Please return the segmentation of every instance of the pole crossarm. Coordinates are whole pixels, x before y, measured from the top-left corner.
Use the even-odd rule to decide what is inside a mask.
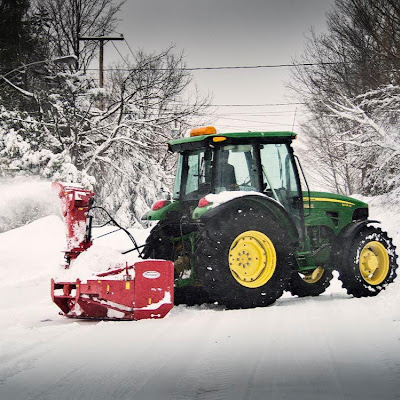
[[[78,37],[78,41],[99,41],[100,46],[99,63],[99,84],[100,88],[104,88],[104,44],[106,41],[117,40],[124,40],[124,36],[122,34],[119,36],[80,36]]]
[[[104,43],[108,41],[119,40],[125,40],[123,35],[122,34],[119,36],[78,36],[78,42],[81,41],[98,41],[100,46],[99,51],[99,87],[102,88],[104,87]],[[104,108],[104,104],[102,99],[101,101],[100,107],[103,111]]]
[[[123,35],[115,37],[113,36],[86,36],[78,37],[78,40],[83,41],[98,40],[98,41],[117,40],[125,40],[123,36]]]

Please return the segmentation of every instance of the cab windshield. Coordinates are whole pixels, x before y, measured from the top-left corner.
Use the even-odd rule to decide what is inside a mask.
[[[255,146],[249,144],[247,145],[230,145],[222,147],[216,151],[216,174],[215,193],[219,193],[225,191],[254,191],[259,189],[257,163],[255,155]]]
[[[211,148],[186,151],[179,154],[178,166],[174,190],[174,199],[189,200],[198,200],[209,193],[220,193],[226,191],[255,191],[263,193],[273,198],[288,209],[292,208],[293,200],[299,197],[300,191],[294,171],[293,159],[290,153],[288,145],[284,144],[268,144],[252,143],[250,144],[234,144]]]

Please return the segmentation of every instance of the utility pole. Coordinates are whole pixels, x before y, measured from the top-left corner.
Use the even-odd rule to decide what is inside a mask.
[[[99,41],[100,48],[99,55],[99,84],[100,88],[104,88],[104,43],[108,41],[115,40],[124,40],[124,38],[122,34],[118,37],[104,36],[94,36],[78,37],[78,41]]]

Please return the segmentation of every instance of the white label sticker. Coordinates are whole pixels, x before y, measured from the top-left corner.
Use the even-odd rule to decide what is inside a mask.
[[[155,279],[159,278],[161,274],[159,272],[155,271],[146,271],[143,273],[143,277],[150,279]]]

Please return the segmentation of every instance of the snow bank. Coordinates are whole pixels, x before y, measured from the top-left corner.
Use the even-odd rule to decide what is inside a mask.
[[[52,215],[42,218],[23,227],[0,234],[0,286],[13,286],[20,287],[28,284],[35,285],[39,285],[44,282],[48,283],[50,279],[54,274],[58,266],[62,264],[63,260],[63,252],[66,244],[64,224],[60,217]]]
[[[0,181],[0,232],[8,231],[1,236],[0,245],[0,270],[1,280],[0,285],[17,285],[22,282],[48,281],[52,278],[63,280],[87,279],[94,276],[98,273],[114,267],[124,266],[127,261],[131,266],[137,259],[137,252],[132,252],[122,257],[121,252],[131,249],[133,245],[125,233],[121,231],[95,239],[117,228],[108,226],[100,229],[94,229],[94,245],[86,252],[80,255],[72,264],[69,270],[64,269],[64,250],[66,249],[65,226],[60,213],[61,206],[59,197],[52,188],[52,183],[35,178],[28,178],[24,177]],[[150,230],[134,229],[130,231],[140,244],[144,243]],[[82,186],[77,184],[69,184],[77,187]]]

